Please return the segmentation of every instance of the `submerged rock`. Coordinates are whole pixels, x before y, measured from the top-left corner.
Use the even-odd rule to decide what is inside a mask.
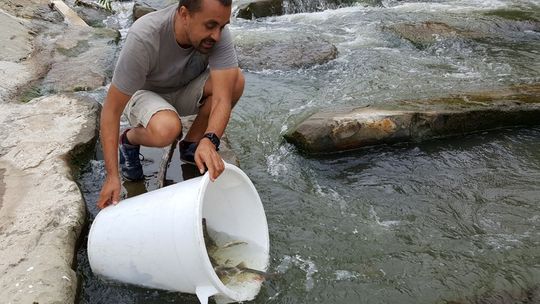
[[[239,5],[236,13],[236,17],[246,19],[252,19],[265,17],[272,16],[282,15],[284,13],[283,0],[256,0],[250,2]]]
[[[93,146],[97,135],[98,104],[88,102],[64,95],[56,95],[35,99],[27,104],[5,103],[0,105],[0,155],[0,274],[0,299],[5,303],[74,303],[77,289],[77,276],[72,268],[75,245],[85,220],[85,205],[79,189],[73,179],[70,163],[74,157],[80,157],[80,153]]]
[[[404,23],[387,26],[383,28],[393,32],[402,38],[407,40],[417,47],[419,48],[423,48],[440,40],[460,37],[471,38],[480,38],[485,36],[477,32],[458,29],[442,22],[428,21],[418,24],[414,24]]]
[[[519,21],[523,21],[540,22],[540,14],[536,11],[531,11],[525,10],[527,11],[516,9],[495,9],[497,10],[488,11],[483,14],[489,16],[497,16],[508,20]]]
[[[337,48],[332,44],[318,37],[309,36],[304,33],[296,32],[284,32],[276,31],[269,33],[262,34],[259,32],[252,32],[244,31],[240,33],[233,33],[235,36],[234,40],[237,52],[240,67],[251,70],[273,69],[284,70],[288,70],[307,67],[319,64],[323,64],[337,57]]]
[[[286,140],[294,144],[307,153],[327,153],[352,150],[367,146],[401,142],[418,141],[465,134],[479,131],[511,126],[540,124],[540,84],[516,86],[498,91],[459,95],[430,100],[406,101],[395,102],[382,105],[341,109],[337,111],[322,111],[313,115],[284,135]]]

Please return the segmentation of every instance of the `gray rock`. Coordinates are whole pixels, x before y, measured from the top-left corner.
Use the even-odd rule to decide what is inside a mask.
[[[165,8],[171,5],[178,5],[178,0],[144,0],[142,1],[135,1],[135,4],[133,6],[133,19],[134,21],[151,12]]]
[[[109,29],[101,28],[69,28],[64,35],[55,36],[55,46],[54,55],[51,64],[51,68],[45,77],[42,86],[43,92],[68,92],[86,90],[91,90],[103,86],[107,78],[111,76],[114,68],[114,60],[117,49],[116,44],[119,38],[118,32]]]
[[[29,27],[24,20],[12,16],[0,11],[0,26],[3,30],[0,33],[0,44],[3,46],[0,49],[0,61],[6,61],[17,62],[27,58],[33,49],[31,41],[33,37],[30,33]]]
[[[148,13],[165,8],[171,5],[178,4],[178,0],[145,0],[143,1],[136,1],[133,8],[133,20],[136,20],[141,17]]]
[[[69,164],[72,152],[82,146],[92,145],[96,137],[97,118],[99,108],[97,104],[85,102],[64,95],[55,95],[32,100],[29,104],[0,104],[0,196],[0,299],[5,303],[74,303],[77,286],[77,276],[72,267],[75,245],[85,220],[85,207],[82,196],[72,176]]]
[[[134,21],[147,14],[151,12],[156,11],[154,8],[141,5],[137,3],[136,3],[133,8],[133,13],[132,13]]]
[[[251,70],[273,69],[284,70],[288,70],[307,67],[319,64],[323,64],[337,57],[337,48],[332,44],[320,38],[306,35],[305,33],[295,32],[286,32],[276,31],[269,33],[262,34],[259,32],[244,31],[240,33],[233,33],[240,67]]]
[[[30,81],[35,77],[35,73],[30,65],[22,63],[17,63],[6,61],[0,61],[0,104],[8,101],[12,99],[11,97],[16,93],[18,88],[24,85]]]
[[[4,0],[0,2],[0,9],[11,15],[26,19],[31,19],[35,20],[37,19],[46,21],[51,22],[62,22],[63,18],[58,12],[48,6],[50,1],[38,0]]]
[[[34,48],[32,41],[34,38],[34,34],[29,23],[22,19],[10,15],[0,11],[0,28],[9,30],[0,31],[0,45],[3,45],[0,49],[0,103],[5,102],[10,96],[14,94],[17,88],[28,82],[35,77],[35,71],[31,66],[25,62],[31,54]]]
[[[158,10],[162,9],[174,4],[178,5],[179,1],[177,0],[138,0],[134,3],[140,5],[150,7],[155,9]]]
[[[77,14],[80,17],[89,25],[93,27],[105,27],[104,21],[113,13],[88,0],[83,1],[76,1],[74,6],[72,8]]]
[[[329,153],[356,149],[367,146],[400,142],[419,141],[436,138],[459,135],[508,126],[540,124],[540,84],[515,86],[505,90],[472,94],[466,94],[431,100],[411,101],[400,101],[379,106],[341,109],[337,111],[322,111],[313,115],[285,134],[286,140],[296,145],[302,150],[308,153]]]
[[[452,27],[445,23],[430,21],[429,21],[418,24],[412,24],[404,23],[383,27],[385,29],[393,32],[402,38],[407,40],[419,48],[424,48],[442,39],[449,39],[458,37],[471,38],[483,38],[485,35],[474,31],[462,30]]]
[[[282,15],[284,12],[283,4],[283,0],[257,0],[245,3],[238,6],[236,14],[236,17],[246,19],[252,19],[271,16]]]

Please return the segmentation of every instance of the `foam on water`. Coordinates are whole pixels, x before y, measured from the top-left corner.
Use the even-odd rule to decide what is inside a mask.
[[[335,271],[336,281],[350,280],[358,278],[360,275],[359,273],[351,271],[345,270],[337,270]]]
[[[283,160],[288,156],[290,152],[285,146],[281,146],[276,152],[266,157],[268,172],[271,175],[276,177],[287,173],[288,169]]]
[[[305,288],[307,292],[313,289],[315,282],[312,276],[319,271],[318,270],[314,262],[308,258],[304,258],[299,255],[292,256],[286,255],[282,259],[281,263],[277,267],[277,273],[284,273],[293,266],[297,267],[306,273]]]
[[[462,12],[478,10],[491,10],[496,9],[503,8],[508,6],[508,1],[490,0],[486,0],[482,1],[460,1],[441,3],[414,2],[404,3],[400,3],[391,7],[393,9],[405,12],[429,12],[433,13],[450,12],[456,13],[457,12]]]
[[[398,220],[391,220],[381,221],[375,210],[373,206],[371,206],[370,209],[370,214],[375,221],[378,225],[386,228],[390,228],[398,225],[402,222]]]

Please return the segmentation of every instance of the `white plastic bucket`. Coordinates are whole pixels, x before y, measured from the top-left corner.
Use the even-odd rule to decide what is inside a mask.
[[[239,290],[229,288],[222,283],[214,271],[206,250],[202,224],[203,217],[213,229],[233,236],[239,240],[255,245],[262,251],[251,259],[249,267],[265,271],[269,261],[269,237],[267,223],[262,203],[254,186],[245,173],[234,165],[226,164],[224,171],[214,183],[210,181],[208,174],[121,201],[118,205],[105,208],[96,217],[91,227],[88,239],[88,255],[91,268],[94,273],[119,281],[147,287],[196,294],[201,303],[207,303],[209,297],[215,295],[234,301],[249,301]]]

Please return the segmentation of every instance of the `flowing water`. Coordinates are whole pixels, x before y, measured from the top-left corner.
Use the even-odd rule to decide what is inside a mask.
[[[391,100],[439,97],[455,93],[502,88],[514,84],[540,82],[540,2],[531,0],[439,0],[435,1],[382,1],[317,12],[293,14],[254,21],[232,20],[231,31],[289,32],[301,32],[321,37],[338,47],[338,58],[326,64],[293,71],[246,71],[246,91],[234,112],[227,130],[228,136],[244,170],[254,183],[265,206],[271,239],[271,263],[268,271],[277,274],[265,282],[254,303],[440,303],[454,302],[540,303],[540,127],[512,128],[423,143],[375,147],[347,153],[318,157],[306,157],[282,139],[282,134],[318,109],[382,103]],[[79,252],[79,272],[83,280],[80,303],[198,303],[194,296],[140,288],[104,281],[91,274],[83,246]],[[482,39],[450,38],[419,48],[384,28],[403,22],[419,23],[425,21],[435,21],[483,34]],[[102,159],[90,163],[79,180],[93,218],[97,212],[95,204],[104,175]],[[147,190],[155,189],[155,164],[147,160],[145,169],[149,176],[145,184]],[[160,153],[145,150],[149,160],[160,158]],[[179,173],[174,162],[168,174]]]

